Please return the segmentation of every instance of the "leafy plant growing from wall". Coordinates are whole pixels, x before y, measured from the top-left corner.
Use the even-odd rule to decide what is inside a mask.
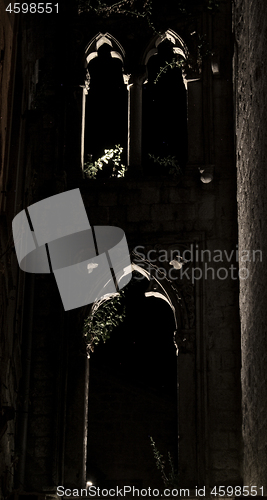
[[[126,315],[126,307],[124,301],[125,293],[123,290],[109,298],[104,298],[94,304],[88,317],[84,320],[83,333],[87,349],[88,355],[90,355],[90,352],[94,352],[94,347],[102,341],[105,343],[110,337],[111,333],[124,319]]]
[[[124,177],[127,167],[122,164],[121,156],[123,151],[123,149],[120,145],[116,145],[113,149],[104,149],[104,155],[99,158],[95,161],[85,162],[84,167],[84,172],[87,177],[91,179],[95,179],[98,177],[99,171],[102,171],[104,167],[104,175],[107,171],[107,177],[115,177],[117,178]]]
[[[152,437],[150,435],[150,440],[157,469],[160,471],[163,482],[165,487],[171,488],[175,488],[178,487],[178,474],[175,470],[172,457],[171,456],[170,452],[168,452],[168,461],[170,470],[167,474],[166,469],[166,463],[163,457],[160,453],[156,446],[156,444]]]
[[[162,168],[164,174],[167,171],[168,174],[176,176],[181,176],[183,173],[181,168],[179,165],[178,159],[174,156],[169,155],[165,157],[161,157],[153,155],[154,154],[148,154],[149,158],[151,159]],[[164,171],[165,168],[165,172]]]
[[[165,66],[160,67],[159,71],[154,80],[154,84],[157,84],[159,80],[168,70],[176,68],[182,68],[184,65],[184,60],[182,59],[178,60],[175,58],[173,58],[170,62],[166,61],[165,62]]]

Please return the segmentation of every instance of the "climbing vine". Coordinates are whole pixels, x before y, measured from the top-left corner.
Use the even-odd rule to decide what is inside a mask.
[[[101,0],[78,0],[78,10],[79,14],[86,12],[92,12],[99,16],[108,17],[112,15],[117,14],[134,17],[140,19],[145,19],[150,27],[155,33],[156,31],[152,18],[152,8],[153,0],[145,0],[141,1],[135,0],[121,0],[116,2],[109,5]]]
[[[126,304],[127,302],[126,297],[129,291],[131,292],[139,286],[140,278],[140,273],[133,271],[132,274],[132,278],[126,286],[121,291],[108,296],[102,297],[99,301],[95,302],[89,314],[84,321],[83,330],[83,334],[87,349],[88,355],[94,351],[94,347],[100,343],[101,341],[105,343],[110,337],[112,331],[124,321],[126,317]]]
[[[115,14],[134,17],[147,20],[149,26],[155,31],[155,26],[156,16],[153,9],[158,3],[154,0],[121,0],[114,2],[107,3],[101,0],[77,0],[78,12],[80,14],[86,12],[92,12],[99,16],[108,17]],[[177,0],[175,3],[175,11],[184,17],[192,17],[198,14],[200,10],[204,8],[208,12],[213,13],[219,11],[219,4],[220,0]]]
[[[102,341],[105,343],[110,337],[112,331],[122,322],[123,322],[126,315],[125,297],[125,293],[123,290],[109,298],[104,298],[95,303],[88,317],[84,320],[83,333],[87,349],[88,355],[90,355],[90,352],[94,352],[94,347]]]
[[[161,67],[160,68],[160,69],[154,80],[154,84],[157,84],[162,75],[166,73],[168,70],[176,68],[182,68],[184,63],[183,59],[178,60],[175,58],[173,58],[170,62],[166,61],[165,62],[165,66]]]

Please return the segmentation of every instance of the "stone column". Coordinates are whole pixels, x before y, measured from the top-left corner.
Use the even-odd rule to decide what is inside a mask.
[[[64,460],[64,486],[70,488],[86,488],[86,469],[87,447],[88,404],[89,378],[89,361],[86,356],[79,352],[73,350],[70,355],[68,362],[68,373],[67,394],[66,417],[65,447]]]
[[[191,164],[203,165],[204,161],[204,150],[203,146],[204,142],[203,137],[204,132],[203,129],[203,112],[202,89],[202,81],[199,79],[189,79],[186,81],[187,85],[187,98],[188,120],[188,163]]]
[[[142,166],[142,148],[141,150],[142,142],[142,85],[144,80],[144,76],[130,76],[128,79],[128,83],[127,87],[128,91],[128,133],[127,156],[127,165],[131,167],[132,173],[141,172]]]
[[[85,125],[86,105],[86,97],[88,93],[90,86],[90,76],[88,70],[87,70],[85,83],[84,86],[81,86],[82,92],[82,114],[81,135],[81,161],[82,173],[84,169],[84,151],[85,131]],[[83,172],[83,176],[84,178],[84,174]]]

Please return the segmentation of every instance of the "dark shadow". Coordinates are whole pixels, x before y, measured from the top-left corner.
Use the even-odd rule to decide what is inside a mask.
[[[186,90],[183,81],[181,68],[177,67],[172,68],[166,67],[166,63],[171,63],[174,58],[171,41],[164,41],[158,47],[158,54],[150,58],[147,66],[148,72],[148,82],[143,85],[143,119],[142,140],[143,162],[144,170],[150,174],[163,174],[168,172],[148,158],[149,154],[163,158],[169,156],[176,156],[180,167],[184,170],[187,159],[187,107]],[[166,72],[159,73],[165,66]],[[157,77],[158,79],[157,83],[154,83]]]
[[[173,342],[174,320],[172,311],[168,304],[161,299],[152,297],[146,298],[144,293],[149,281],[144,280],[129,289],[126,296],[126,318],[123,324],[114,331],[107,343],[96,346],[95,351],[91,356],[90,365],[88,460],[88,478],[101,487],[132,485],[139,487],[162,488],[163,484],[160,474],[156,467],[149,436],[152,436],[159,450],[166,458],[169,450],[177,468],[177,373],[176,350]]]
[[[90,88],[86,100],[84,158],[85,162],[91,160],[95,161],[104,154],[104,149],[110,149],[119,144],[124,148],[124,154],[125,158],[122,157],[125,165],[127,138],[127,88],[123,81],[122,68],[122,63],[120,59],[111,57],[110,48],[106,43],[99,48],[98,57],[94,58],[89,64],[90,80]]]

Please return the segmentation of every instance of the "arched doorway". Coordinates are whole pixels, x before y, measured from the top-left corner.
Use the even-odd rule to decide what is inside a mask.
[[[160,488],[164,486],[160,473],[156,467],[150,437],[154,440],[159,451],[168,463],[168,452],[170,452],[174,466],[178,469],[177,365],[176,348],[173,341],[173,335],[176,328],[175,318],[172,310],[167,302],[152,292],[153,277],[149,283],[139,272],[132,281],[125,293],[126,320],[112,334],[111,338],[104,344],[98,345],[90,359],[89,405],[88,418],[88,445],[87,476],[89,480],[101,487],[127,486]],[[166,474],[170,465],[166,462]]]

